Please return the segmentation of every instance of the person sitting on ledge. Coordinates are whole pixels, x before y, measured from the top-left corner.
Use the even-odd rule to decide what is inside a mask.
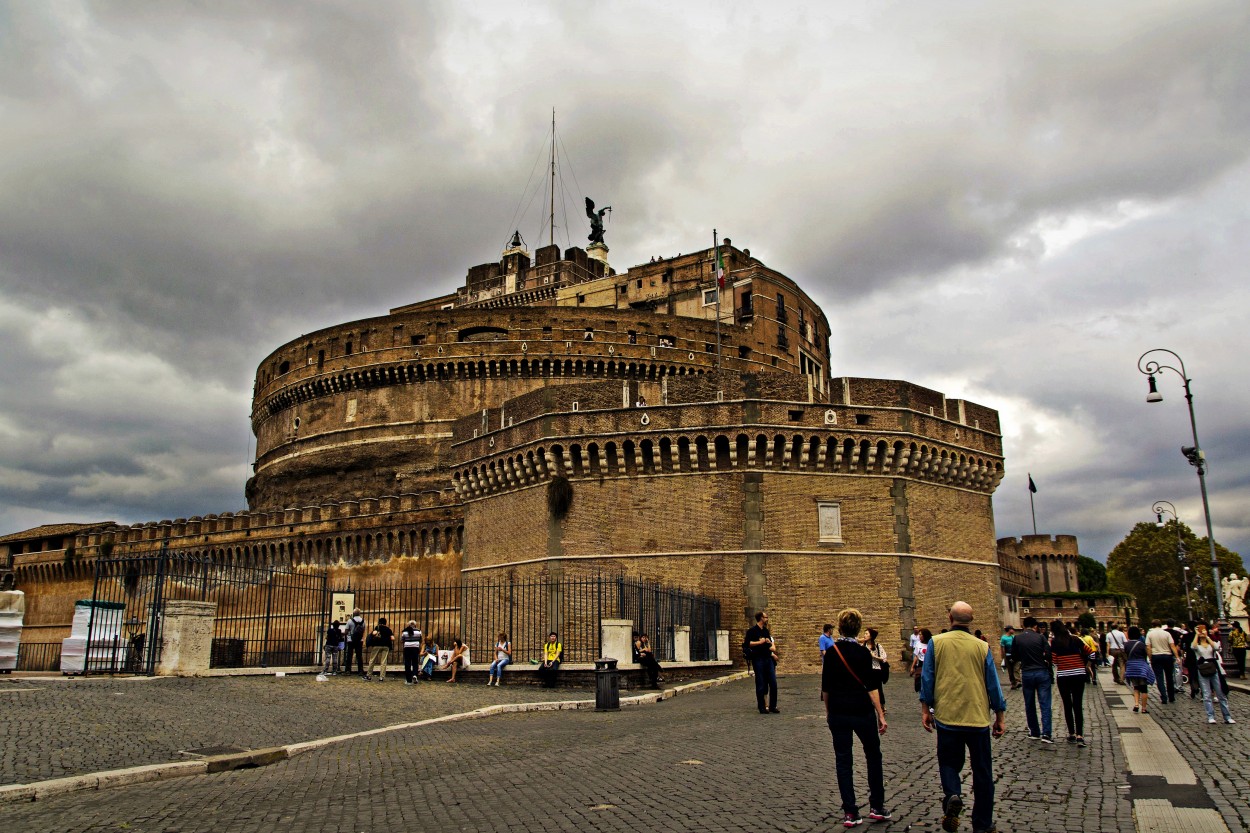
[[[468,654],[468,649],[459,638],[453,640],[453,650],[447,661],[439,670],[445,670],[450,669],[450,677],[448,681],[453,683],[457,681],[456,678],[457,671],[462,665],[466,667],[469,665]]]
[[[557,632],[552,631],[543,647],[544,655],[542,662],[537,671],[538,675],[542,681],[543,687],[554,688],[558,680],[559,670],[563,657],[563,646],[558,640]]]
[[[660,675],[661,667],[649,642],[648,636],[644,633],[638,633],[636,637],[634,647],[635,660],[648,674],[650,688],[659,688],[659,682],[663,679]]]
[[[435,639],[432,637],[426,641],[424,651],[419,670],[418,678],[423,677],[432,681],[434,678],[433,674],[438,664],[438,645]]]

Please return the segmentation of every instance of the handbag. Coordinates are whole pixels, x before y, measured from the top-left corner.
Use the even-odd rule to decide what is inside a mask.
[[[1199,674],[1203,677],[1209,678],[1215,676],[1218,672],[1219,668],[1219,664],[1217,660],[1213,658],[1207,658],[1199,657],[1197,660],[1197,669]]]

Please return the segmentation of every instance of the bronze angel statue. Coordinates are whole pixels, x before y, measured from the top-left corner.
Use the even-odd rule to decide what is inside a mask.
[[[603,219],[604,215],[611,212],[611,206],[608,206],[596,212],[594,202],[590,197],[585,198],[586,208],[586,213],[591,222],[591,231],[588,237],[589,242],[604,244],[604,234]]]

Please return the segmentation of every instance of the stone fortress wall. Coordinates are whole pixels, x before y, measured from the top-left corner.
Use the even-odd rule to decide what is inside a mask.
[[[400,581],[478,576],[530,577],[620,572],[717,597],[734,643],[759,609],[769,607],[791,671],[815,667],[815,637],[842,605],[858,605],[895,649],[915,623],[941,627],[949,603],[963,597],[980,612],[996,612],[999,582],[991,497],[1004,472],[997,412],[902,381],[830,376],[828,320],[794,282],[727,244],[729,275],[718,291],[710,249],[639,265],[622,274],[574,249],[507,250],[501,263],[472,268],[462,290],[372,318],[326,328],[279,346],[258,367],[251,415],[258,451],[247,493],[250,511],[95,530],[76,539],[72,552],[18,556],[18,585],[50,601],[37,614],[51,628],[64,599],[89,595],[90,564],[98,554],[156,552],[162,546],[244,566],[275,565]]]

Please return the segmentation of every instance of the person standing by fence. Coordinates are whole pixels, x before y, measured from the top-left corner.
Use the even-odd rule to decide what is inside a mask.
[[[411,685],[415,683],[419,674],[422,651],[422,633],[415,620],[409,620],[405,629],[401,632],[400,637],[404,666],[405,683]]]
[[[380,674],[377,680],[384,682],[386,678],[387,665],[394,643],[393,631],[388,627],[386,618],[382,617],[366,639],[366,646],[369,650],[369,661],[365,677],[366,681],[370,680],[375,668],[380,666]]]
[[[344,636],[338,620],[333,620],[326,630],[324,646],[324,665],[322,671],[323,675],[337,675],[339,671],[339,662],[344,640]]]
[[[357,671],[363,678],[365,675],[363,647],[365,635],[367,628],[360,608],[356,608],[347,623],[346,630],[346,653],[343,669],[345,673],[351,674],[352,659],[354,653],[357,663]]]

